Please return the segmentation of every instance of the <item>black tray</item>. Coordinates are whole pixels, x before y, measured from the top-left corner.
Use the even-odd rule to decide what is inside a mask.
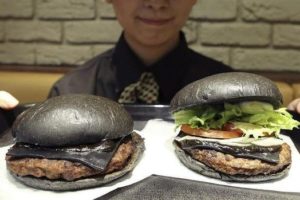
[[[146,121],[150,119],[160,118],[161,119],[169,121],[172,120],[171,114],[170,111],[170,106],[168,105],[163,105],[159,104],[153,105],[135,104],[137,105],[129,104],[125,104],[124,106],[127,111],[131,114],[132,118],[136,121]]]
[[[167,199],[186,200],[209,200],[213,199],[215,200],[219,199],[230,200],[248,200],[252,199],[267,200],[273,200],[277,199],[284,200],[300,200],[300,193],[281,192],[253,189],[234,187],[209,183],[195,181],[183,179],[161,176],[153,175],[141,181],[125,187],[119,188],[103,196],[96,199],[97,200],[128,200],[137,199],[150,200],[154,199],[161,200]]]

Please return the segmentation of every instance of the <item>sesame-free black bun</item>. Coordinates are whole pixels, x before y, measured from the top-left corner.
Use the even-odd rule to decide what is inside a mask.
[[[271,103],[277,109],[282,103],[282,96],[279,90],[275,84],[270,80],[262,76],[250,73],[240,72],[229,72],[227,73],[222,73],[214,75],[201,79],[190,84],[186,86],[177,93],[173,98],[171,102],[171,110],[173,113],[182,109],[198,105],[207,104],[214,104],[226,102],[230,102],[251,101],[253,100],[258,101],[262,101]]]
[[[113,139],[128,135],[133,131],[133,121],[130,115],[123,107],[123,106],[106,98],[98,96],[82,94],[72,94],[70,95],[58,96],[50,99],[27,110],[19,116],[13,125],[12,131],[16,138],[16,142],[20,142],[25,143],[43,146],[70,146],[74,145],[96,143],[104,139]]]

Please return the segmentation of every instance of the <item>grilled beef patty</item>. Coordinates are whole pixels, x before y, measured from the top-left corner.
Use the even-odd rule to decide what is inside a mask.
[[[214,150],[208,150],[204,149],[202,150],[198,149],[194,149],[189,152],[192,158],[212,168],[217,171],[227,174],[234,175],[240,174],[244,175],[248,175],[269,174],[275,173],[283,169],[291,163],[291,152],[290,148],[288,144],[284,143],[280,151],[279,158],[279,163],[275,164],[268,163],[257,159],[237,158],[229,154],[225,154]]]
[[[30,175],[36,177],[45,177],[49,179],[64,179],[70,181],[82,178],[88,177],[99,174],[106,174],[111,173],[115,171],[121,170],[127,163],[130,158],[136,147],[135,142],[133,136],[133,140],[126,141],[119,146],[115,154],[109,163],[104,173],[84,165],[78,162],[74,162],[66,160],[54,160],[34,158],[28,158],[14,159],[13,157],[9,156],[6,157],[7,163],[7,167],[11,172],[20,176],[26,176]]]

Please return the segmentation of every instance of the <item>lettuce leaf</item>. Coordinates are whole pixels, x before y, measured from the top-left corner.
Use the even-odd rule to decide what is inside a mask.
[[[276,110],[275,111],[272,105],[267,103],[255,101],[246,102],[235,104],[226,103],[223,105],[207,105],[199,107],[195,107],[184,110],[179,111],[173,114],[177,127],[183,124],[189,124],[193,128],[216,129],[222,129],[223,125],[229,122],[234,124],[237,128],[241,129],[244,133],[244,137],[250,137],[252,136],[256,138],[264,136],[270,136],[274,135],[279,138],[280,129],[292,130],[292,129],[300,126],[300,122],[293,119],[291,115],[287,112],[285,108],[281,108]]]
[[[191,109],[182,110],[175,113],[173,116],[175,119],[175,124],[179,126],[183,124],[189,124],[192,128],[203,127],[208,128],[209,123],[207,122],[213,120],[217,114],[220,110],[221,109],[217,106],[214,107],[210,106],[203,106],[201,107],[195,107]]]

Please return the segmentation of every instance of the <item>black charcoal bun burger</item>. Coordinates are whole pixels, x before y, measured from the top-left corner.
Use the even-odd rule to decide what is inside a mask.
[[[174,142],[176,153],[181,162],[188,167],[201,174],[211,177],[227,181],[250,182],[255,182],[264,181],[281,178],[287,174],[291,164],[291,151],[289,146],[281,139],[280,130],[285,129],[290,130],[299,126],[299,122],[292,119],[291,115],[287,112],[285,108],[281,108],[282,96],[275,84],[271,80],[255,74],[238,72],[231,72],[229,73],[223,73],[204,78],[188,85],[178,92],[171,101],[171,110],[177,126],[180,127],[180,131]]]
[[[137,133],[133,132],[133,121],[131,117],[122,106],[106,98],[90,95],[73,94],[73,95],[58,96],[50,99],[27,110],[20,115],[13,124],[12,131],[15,136],[16,144],[7,151],[6,158],[7,168],[12,175],[18,180],[27,185],[38,189],[64,191],[67,190],[75,190],[99,186],[112,181],[124,175],[132,170],[135,166],[144,149],[144,144],[143,140]]]

